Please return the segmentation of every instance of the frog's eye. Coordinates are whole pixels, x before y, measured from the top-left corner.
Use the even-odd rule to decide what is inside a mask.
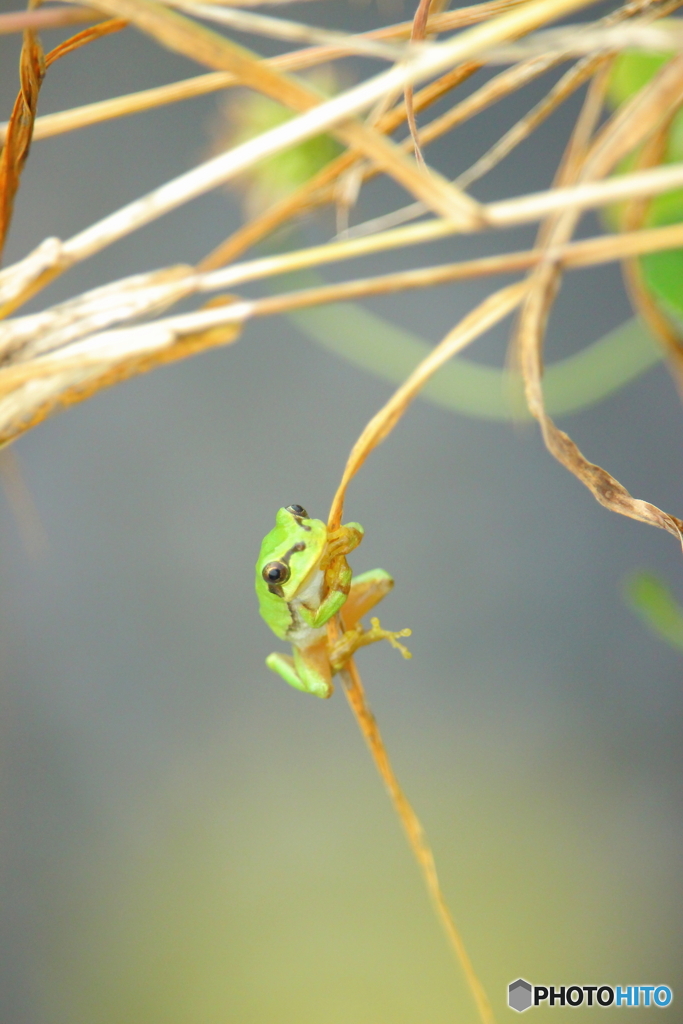
[[[279,561],[271,561],[265,565],[262,571],[263,578],[268,585],[281,585],[287,581],[290,575],[290,568],[285,562]]]
[[[307,511],[301,506],[297,504],[293,504],[286,507],[286,511],[290,512],[293,516],[304,518],[309,518]]]

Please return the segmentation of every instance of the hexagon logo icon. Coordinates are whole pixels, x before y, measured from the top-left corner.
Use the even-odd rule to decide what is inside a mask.
[[[532,985],[523,979],[520,978],[508,985],[508,1006],[521,1013],[531,1007],[532,1003]]]

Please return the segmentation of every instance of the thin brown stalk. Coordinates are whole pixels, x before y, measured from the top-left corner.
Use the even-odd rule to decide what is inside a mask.
[[[463,28],[487,20],[521,5],[526,0],[489,0],[489,2],[480,3],[460,8],[454,11],[433,13],[428,17],[427,30],[429,35]],[[409,38],[413,28],[413,20],[375,31],[375,38],[394,38],[398,37]]]
[[[126,22],[121,20],[109,20],[97,24],[62,42],[45,56],[39,39],[33,30],[26,30],[20,58],[20,88],[6,132],[4,145],[0,159],[0,256],[3,251],[23,168],[29,153],[40,88],[47,68],[57,60],[79,48],[125,27]]]
[[[455,179],[458,186],[464,189],[487,174],[507,157],[545,121],[585,82],[589,80],[609,57],[602,55],[585,58],[567,72],[532,109],[505,133],[473,164]]]
[[[399,784],[392,767],[373,714],[367,702],[355,664],[352,659],[341,674],[347,698],[402,824],[415,859],[422,874],[433,904],[464,974],[482,1024],[491,1024],[494,1018],[488,997],[477,975],[441,888],[432,851],[420,822]],[[523,283],[508,287],[490,297],[461,321],[417,368],[365,428],[352,450],[330,510],[327,527],[333,531],[340,525],[347,486],[370,453],[388,435],[424,384],[443,363],[513,310],[522,299],[527,284]],[[339,634],[339,626],[332,622],[329,628],[333,641]]]
[[[529,275],[531,287],[523,305],[516,330],[513,334],[508,353],[508,362],[520,372],[524,381],[527,404],[530,390],[535,389],[535,399],[539,398],[543,407],[542,432],[546,445],[546,415],[541,382],[543,359],[544,330],[549,310],[559,286],[560,266],[555,256],[559,247],[568,242],[578,217],[578,211],[564,211],[564,221],[561,214],[549,217],[540,224],[536,240],[537,248],[542,251],[543,257]],[[557,192],[564,186],[573,186],[580,179],[582,166],[602,112],[610,65],[606,63],[600,66],[589,86],[579,115],[564,151],[553,182]],[[557,431],[553,423],[548,432]],[[545,314],[538,313],[545,307]]]
[[[143,112],[161,106],[194,98],[237,85],[240,81],[234,73],[218,71],[201,75],[173,83],[54,113],[37,117],[34,126],[33,141],[39,140],[93,125],[111,119]],[[313,67],[321,63],[323,59],[318,48],[309,48],[264,59],[263,63],[283,70],[301,70]],[[442,94],[436,82],[422,90],[420,94],[428,94],[431,89],[437,90],[432,103]],[[386,129],[387,134],[401,123],[402,117],[394,118],[390,127]],[[7,126],[0,123],[0,142]],[[478,62],[469,73],[473,72],[483,65]]]
[[[20,87],[8,126],[5,144],[0,157],[0,257],[3,251],[12,216],[15,198],[19,187],[22,171],[29,153],[33,123],[36,115],[38,96],[45,72],[44,52],[39,38],[33,30],[26,29],[24,35],[20,59]]]
[[[535,266],[545,257],[545,250],[537,249],[450,264],[440,265],[329,285],[268,297],[255,301],[252,316],[284,313],[310,306],[396,293],[414,288],[429,287],[459,281],[513,273]],[[559,264],[566,269],[578,269],[614,261],[630,256],[675,249],[683,246],[683,225],[676,225],[619,235],[606,236],[570,243],[558,248],[555,255]]]
[[[428,144],[454,128],[459,126],[526,85],[551,68],[557,63],[557,58],[540,56],[530,59],[505,70],[487,81],[477,90],[440,116],[420,128],[420,141],[422,145]]]
[[[498,227],[509,227],[538,220],[554,212],[573,209],[583,210],[607,205],[636,196],[661,194],[683,186],[683,163],[622,175],[602,181],[555,189],[483,205],[487,221]],[[240,284],[245,281],[320,265],[436,241],[459,232],[449,221],[434,220],[367,236],[344,238],[324,244],[235,264],[226,272],[224,285]],[[202,262],[197,268],[202,271],[213,269]]]
[[[651,25],[647,19],[637,19],[627,25],[609,26],[600,23],[567,25],[561,28],[536,32],[521,41],[493,47],[487,52],[486,59],[489,64],[510,64],[543,53],[565,54],[567,59],[578,58],[600,52],[619,52],[629,48],[644,52],[665,53],[680,51],[683,45],[683,31],[678,19],[671,19],[655,26]]]
[[[683,101],[683,54],[671,59],[633,99],[621,107],[596,135],[581,175],[582,180],[593,180],[610,172],[617,163],[653,134],[659,127]]]
[[[403,827],[407,840],[424,880],[435,910],[463,972],[477,1009],[482,1024],[496,1024],[488,996],[476,973],[461,935],[456,925],[440,884],[433,853],[424,829],[412,806],[401,787],[392,765],[375,717],[369,705],[355,662],[352,658],[340,673],[345,694],[361,733],[365,739],[378,772],[387,790],[397,816]],[[340,633],[334,624],[330,630],[333,642]]]
[[[106,21],[102,21],[95,25],[86,29],[64,41],[48,53],[45,58],[45,65],[47,69],[56,61],[80,48],[108,35],[118,32],[127,27],[128,22],[123,19],[111,19]]]
[[[555,65],[558,58],[535,57],[503,72],[491,79],[469,96],[456,104],[448,111],[433,120],[419,130],[420,145],[426,146],[447,132],[458,126],[525,85]],[[385,215],[360,223],[344,233],[344,237],[357,237],[387,230],[412,220],[428,212],[427,206],[420,202],[415,202]],[[364,181],[370,180],[377,172],[369,166],[364,172]],[[411,139],[405,139],[401,145],[407,150]],[[477,70],[483,65],[477,64],[471,71]]]
[[[508,315],[519,305],[528,287],[526,281],[508,286],[490,296],[459,322],[419,365],[366,426],[351,451],[332,504],[328,520],[329,530],[336,530],[341,522],[346,491],[350,482],[362,466],[371,452],[387,437],[426,382],[447,361],[482,334]]]
[[[438,10],[442,5],[441,0],[419,0],[414,16],[410,38],[413,43],[424,40],[426,36],[427,24],[431,8]],[[404,90],[404,103],[406,118],[413,144],[414,154],[418,163],[427,166],[420,146],[413,102],[413,84],[407,84]]]
[[[431,36],[473,25],[523,4],[527,0],[487,0],[485,2],[463,7],[451,12],[433,13],[429,16],[428,31]],[[410,39],[413,25],[413,20],[384,26],[357,34],[356,38],[374,39],[379,40]],[[343,48],[334,45],[316,47],[321,53],[321,59],[327,60],[343,54]],[[248,6],[245,4],[231,4],[230,6]]]
[[[352,55],[365,56],[392,62],[401,59],[406,55],[403,47],[388,42],[375,40],[364,35],[328,30],[278,17],[245,11],[225,5],[213,6],[193,0],[175,0],[171,6],[193,16],[227,26],[235,30],[291,42],[333,47]]]
[[[581,211],[608,205],[634,197],[662,194],[683,186],[683,162],[659,166],[648,171],[636,172],[565,187],[557,187],[544,191],[493,202],[480,206],[487,227],[505,228],[532,222],[553,213],[571,209]],[[334,249],[340,253],[366,254],[400,246],[416,244],[439,239],[451,234],[467,233],[447,220],[433,219],[421,223],[370,234],[355,235],[351,233],[334,242],[323,246],[310,248],[311,253],[321,253]],[[201,269],[211,269],[208,264],[202,263]]]
[[[113,98],[37,117],[34,126],[33,141],[38,141],[98,124],[108,120],[143,112],[165,105],[193,98],[223,89],[236,83],[235,76],[229,73],[215,72],[171,84]],[[7,125],[0,124],[0,142],[4,137]]]
[[[507,274],[532,267],[547,255],[542,247],[537,249],[490,256],[472,260],[440,265],[321,286],[300,292],[288,292],[258,300],[259,309],[271,308],[276,311],[288,309],[291,295],[308,293],[318,296],[314,304],[324,301],[344,301],[370,295],[385,294],[410,288],[428,286],[500,274]],[[669,226],[613,235],[600,236],[558,246],[553,252],[553,257],[567,269],[585,267],[652,252],[675,249],[683,245],[683,228],[679,223]],[[207,274],[205,279],[207,290],[216,287],[233,287],[236,283],[271,276],[255,267],[252,274],[249,270],[249,263],[228,268],[225,277],[219,273]],[[309,260],[306,265],[320,265],[324,260]],[[302,267],[303,260],[297,265],[286,268],[288,272]],[[279,272],[286,272],[283,264]]]
[[[101,17],[89,7],[70,6],[63,8],[49,8],[41,10],[32,10],[9,12],[0,15],[0,35],[17,33],[29,29],[35,31],[66,26],[83,22],[96,21]]]
[[[542,351],[546,322],[560,283],[560,270],[552,250],[566,241],[573,231],[578,213],[566,212],[542,228],[539,237],[547,256],[530,275],[530,286],[518,325],[517,346],[529,410],[539,422],[547,449],[590,490],[598,501],[610,510],[666,530],[680,539],[683,522],[646,501],[633,498],[623,485],[604,469],[590,462],[566,433],[558,429],[545,410],[542,387]],[[608,123],[588,146],[588,138],[598,118],[606,83],[606,75],[598,76],[589,92],[561,169],[563,184],[569,179],[589,180],[609,172],[616,162],[653,133],[674,99],[683,100],[683,58],[674,58],[628,103]]]

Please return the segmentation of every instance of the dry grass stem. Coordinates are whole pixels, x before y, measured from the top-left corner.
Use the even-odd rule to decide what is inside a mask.
[[[346,695],[360,729],[365,738],[379,773],[387,789],[446,935],[465,976],[482,1024],[493,1024],[494,1019],[491,1005],[476,972],[441,888],[432,851],[420,822],[402,789],[394,772],[375,719],[367,702],[360,677],[352,658],[341,674]],[[348,484],[373,449],[386,438],[424,384],[443,363],[513,310],[522,299],[527,284],[521,283],[507,288],[490,297],[461,321],[417,368],[369,423],[352,449],[339,486],[332,503],[328,520],[328,529],[335,530],[341,523],[345,495]],[[333,621],[328,628],[333,642],[341,630]]]
[[[34,141],[96,124],[108,119],[135,114],[160,106],[193,98],[240,84],[237,76],[229,72],[213,72],[170,84],[36,118],[33,135]],[[309,47],[303,50],[293,51],[266,59],[262,63],[283,70],[299,70],[314,67],[321,63],[347,56],[346,51],[340,48]],[[456,12],[463,24],[474,23],[484,18],[488,12],[494,13],[511,5],[510,3],[479,4]],[[389,132],[399,125],[403,119],[394,115],[381,130]],[[432,102],[442,94],[435,83],[422,91],[427,97],[433,89],[436,95],[427,102]],[[396,26],[395,36],[407,35],[404,27]],[[0,141],[4,138],[7,124],[0,124]],[[369,32],[361,38],[371,38],[378,33]],[[472,67],[472,73],[483,65],[478,63]],[[455,87],[466,75],[450,86]]]
[[[426,36],[428,19],[432,9],[437,10],[444,6],[442,0],[418,0],[412,26],[410,39],[412,43],[421,42]],[[413,101],[413,89],[412,84],[407,84],[404,90],[404,103],[407,121],[413,145],[414,154],[418,163],[425,165],[425,160],[420,145]]]
[[[490,296],[460,321],[396,391],[390,399],[365,427],[350,454],[332,504],[328,520],[329,530],[335,530],[340,526],[347,487],[373,450],[388,436],[423,386],[441,366],[469,344],[511,313],[520,303],[528,286],[525,281],[504,288]]]
[[[596,182],[556,189],[484,205],[482,210],[487,224],[493,227],[511,227],[536,221],[551,213],[565,210],[580,211],[611,205],[627,198],[663,194],[683,185],[683,164],[672,164]],[[284,254],[233,265],[224,276],[224,284],[234,284],[264,276],[271,276],[325,263],[373,254],[438,240],[461,231],[449,221],[432,220],[422,223],[374,235],[345,239]]]
[[[125,27],[125,21],[114,19],[93,26],[64,41],[45,56],[40,41],[33,30],[25,30],[20,60],[20,81],[21,85],[5,135],[5,142],[0,158],[0,256],[3,251],[24,164],[28,156],[36,113],[39,92],[47,68],[56,61],[77,49]]]
[[[45,72],[45,57],[40,40],[32,30],[25,30],[20,59],[20,87],[8,125],[5,145],[0,156],[0,256],[3,251],[23,168],[29,152],[33,125],[36,115],[38,96]]]
[[[357,35],[330,31],[283,19],[246,12],[224,6],[213,6],[193,0],[173,0],[171,4],[167,4],[197,17],[224,25],[243,32],[299,43],[334,47],[347,54],[371,57],[390,62],[404,59],[407,53],[405,48]]]
[[[546,257],[529,276],[530,285],[518,326],[516,348],[523,377],[529,410],[539,422],[547,449],[587,487],[600,503],[611,510],[666,530],[680,539],[683,522],[645,501],[633,498],[622,484],[604,469],[590,462],[566,433],[558,429],[545,410],[542,387],[542,355],[544,335],[550,310],[560,284],[561,270],[552,251],[572,236],[578,213],[569,211],[556,216],[542,228],[539,240],[546,251]],[[651,135],[673,106],[677,106],[683,98],[683,58],[677,57],[664,66],[657,75],[598,132],[594,140],[589,143],[590,132],[597,123],[607,76],[602,76],[589,91],[583,111],[560,170],[561,180],[576,179],[589,180],[609,171],[618,160]]]
[[[83,6],[52,8],[11,12],[0,14],[0,35],[16,33],[29,29],[36,31],[67,26],[80,23],[98,20],[100,16],[89,7]]]
[[[477,975],[462,938],[451,913],[441,887],[432,850],[421,823],[403,790],[394,771],[374,715],[368,703],[358,670],[352,659],[340,674],[347,699],[360,730],[365,739],[378,772],[387,790],[398,818],[403,827],[410,847],[423,877],[435,910],[463,972],[477,1009],[482,1024],[495,1024],[495,1018],[486,992]],[[334,623],[330,630],[333,641],[339,634]]]
[[[109,331],[90,336],[86,341],[67,345],[55,355],[37,357],[29,363],[18,363],[0,371],[0,444],[6,444],[53,413],[88,398],[99,391],[138,374],[216,346],[228,344],[237,338],[246,312],[235,302],[233,315],[226,316],[222,306],[192,315],[190,323],[181,316],[141,327]]]
[[[550,90],[546,96],[526,115],[514,125],[469,168],[455,179],[455,183],[461,188],[465,189],[488,173],[499,164],[519,145],[524,141],[567,99],[583,84],[593,76],[603,62],[609,58],[602,56],[586,58],[568,71]]]
[[[618,52],[627,49],[658,53],[667,53],[680,50],[683,45],[683,26],[680,19],[670,19],[653,26],[646,18],[623,25],[612,27],[602,27],[598,22],[591,25],[579,24],[536,33],[514,44],[491,48],[486,55],[487,63],[509,64],[541,54],[563,54],[565,58],[580,57],[606,51]]]
[[[482,1024],[493,1024],[494,1018],[489,1000],[475,970],[441,888],[432,851],[421,824],[403,791],[393,770],[376,721],[368,704],[355,663],[351,660],[341,674],[346,696],[374,759],[378,771],[387,789],[423,877],[437,914],[465,976]],[[370,454],[388,435],[429,378],[456,353],[514,310],[522,299],[527,286],[526,281],[503,289],[487,299],[461,321],[415,370],[367,425],[352,450],[330,510],[327,527],[334,531],[341,523],[347,486]],[[337,623],[331,623],[329,629],[333,642],[341,632]]]

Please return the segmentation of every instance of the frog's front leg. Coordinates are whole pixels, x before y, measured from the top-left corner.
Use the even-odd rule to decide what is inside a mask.
[[[325,572],[325,598],[314,612],[302,605],[300,611],[303,619],[311,627],[318,628],[326,624],[341,608],[345,604],[351,587],[352,573],[345,556],[361,543],[364,533],[362,526],[357,523],[349,523],[328,534],[326,553],[320,567]]]
[[[326,637],[318,643],[305,648],[293,647],[293,657],[278,653],[270,654],[266,660],[266,665],[273,671],[280,675],[288,684],[297,689],[322,698],[328,698],[333,694],[332,673],[329,658]]]

